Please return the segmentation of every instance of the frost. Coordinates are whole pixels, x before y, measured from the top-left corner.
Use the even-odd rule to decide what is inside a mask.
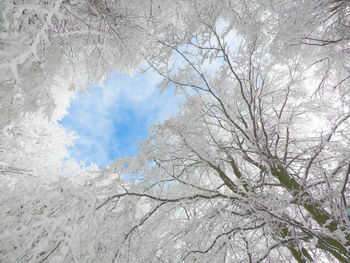
[[[349,221],[347,217],[350,144],[349,85],[349,5],[348,1],[219,1],[74,1],[6,1],[0,3],[0,222],[0,262],[192,262],[349,262]],[[102,81],[113,71],[130,73],[145,64],[162,77],[162,91],[172,85],[186,96],[179,114],[151,127],[150,137],[140,145],[140,153],[134,157],[115,161],[111,166],[100,169],[93,164],[87,167],[68,158],[67,147],[73,144],[74,135],[66,132],[57,122],[66,114],[71,100],[76,93]]]

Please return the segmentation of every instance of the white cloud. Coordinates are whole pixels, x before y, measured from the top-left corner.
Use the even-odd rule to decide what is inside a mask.
[[[135,153],[135,144],[148,136],[148,129],[151,124],[159,121],[163,121],[171,115],[176,113],[178,109],[178,102],[182,99],[177,96],[170,89],[166,90],[162,96],[159,96],[159,90],[157,86],[161,80],[160,77],[153,72],[148,72],[144,74],[136,74],[130,77],[114,74],[106,82],[105,87],[101,88],[99,87],[91,89],[88,94],[82,94],[77,96],[78,98],[72,102],[72,107],[68,110],[69,114],[63,119],[62,123],[68,130],[74,130],[79,137],[75,142],[75,146],[71,150],[71,154],[77,161],[94,162],[101,166],[111,163],[115,157],[121,157]]]

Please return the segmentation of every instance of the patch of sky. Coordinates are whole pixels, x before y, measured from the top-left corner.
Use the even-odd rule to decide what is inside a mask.
[[[159,84],[162,80],[155,72],[149,71],[145,73],[136,73],[130,77],[126,75],[118,74],[114,74],[109,77],[103,87],[96,87],[92,88],[86,93],[78,94],[76,98],[72,102],[67,114],[61,121],[62,126],[69,131],[74,131],[78,137],[74,142],[74,146],[68,149],[71,157],[79,162],[84,162],[87,166],[92,162],[101,167],[111,164],[115,158],[132,157],[138,152],[138,143],[146,139],[149,135],[149,129],[152,124],[163,121],[179,112],[178,104],[184,99],[179,95],[174,93],[174,89],[169,85],[160,96],[160,89]]]

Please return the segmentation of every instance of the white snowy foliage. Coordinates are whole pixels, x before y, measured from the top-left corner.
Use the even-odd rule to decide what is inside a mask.
[[[0,262],[306,262],[350,262],[350,225],[347,216],[349,193],[347,189],[350,172],[349,19],[350,1],[266,1],[216,1],[212,0],[146,1],[5,1],[0,3],[0,129]],[[65,148],[72,144],[74,135],[68,133],[57,123],[64,115],[78,83],[82,89],[102,80],[114,70],[131,71],[141,63],[146,63],[164,78],[163,90],[170,83],[186,96],[178,115],[152,127],[150,137],[141,144],[140,151],[135,157],[116,161],[109,167],[98,169],[95,165],[85,168],[70,159]]]

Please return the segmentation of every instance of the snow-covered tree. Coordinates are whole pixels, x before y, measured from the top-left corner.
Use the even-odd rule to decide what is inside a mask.
[[[112,195],[104,205],[108,209],[126,196],[152,201],[148,213],[132,227],[113,257],[115,261],[125,261],[134,253],[134,259],[156,257],[155,261],[199,261],[235,261],[252,262],[294,260],[300,262],[329,260],[350,261],[348,249],[350,239],[346,200],[348,195],[346,190],[349,176],[349,97],[339,85],[339,75],[326,75],[323,67],[312,68],[314,62],[310,56],[304,56],[310,49],[309,44],[296,49],[291,41],[289,47],[283,46],[295,57],[276,55],[269,49],[277,43],[269,41],[273,37],[280,41],[288,41],[264,25],[272,19],[261,6],[245,4],[237,7],[241,16],[227,21],[227,9],[210,2],[200,3],[194,2],[193,10],[197,11],[184,19],[185,28],[196,31],[196,36],[191,36],[185,44],[180,41],[185,37],[182,32],[177,32],[170,38],[159,40],[161,56],[147,56],[150,66],[163,76],[166,84],[171,82],[188,97],[179,115],[153,128],[152,135],[143,145],[142,152],[126,165],[128,174],[134,174],[138,184],[123,192]],[[232,37],[237,33],[241,42],[236,49]],[[334,73],[339,63],[330,63],[328,71]],[[174,53],[173,59],[166,60],[168,53]],[[312,54],[321,54],[321,50],[313,50]],[[300,30],[308,30],[300,25]]]
[[[30,6],[23,1],[3,3],[1,33],[4,37],[3,67],[1,102],[3,136],[0,140],[1,153],[0,246],[0,261],[13,262],[350,262],[350,235],[347,214],[349,193],[347,187],[350,174],[350,131],[348,44],[348,1],[203,1],[191,0],[170,2],[152,1],[141,3],[137,1],[34,1]],[[71,83],[99,81],[114,69],[124,70],[136,67],[139,63],[146,64],[164,78],[163,89],[170,83],[186,98],[178,115],[152,127],[150,138],[142,143],[139,154],[132,158],[116,161],[109,167],[99,170],[93,166],[83,169],[74,162],[61,163],[71,139],[55,121],[63,115],[74,91],[65,88],[61,96],[60,83],[67,88]],[[52,117],[50,122],[44,118],[45,113]],[[29,49],[14,47],[27,44]]]

